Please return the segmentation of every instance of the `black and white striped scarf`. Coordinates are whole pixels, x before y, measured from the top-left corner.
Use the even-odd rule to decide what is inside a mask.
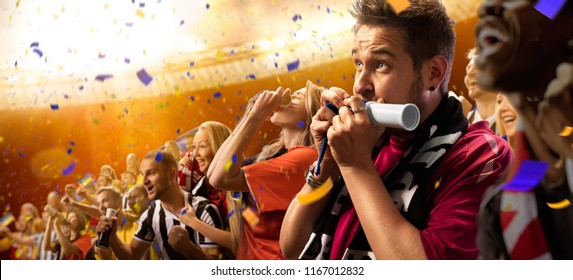
[[[417,128],[415,140],[412,145],[384,179],[382,178],[385,185],[402,215],[419,230],[425,228],[429,213],[428,205],[434,185],[430,181],[441,159],[462,135],[468,126],[467,119],[463,114],[460,102],[454,96],[444,96],[439,106],[429,118]],[[340,216],[342,207],[350,198],[344,182],[342,178],[335,183],[329,200],[322,215],[301,255],[299,259],[329,259],[333,238]],[[342,259],[374,259],[374,255],[360,224],[353,238]],[[404,201],[403,197],[411,197],[410,201]],[[378,149],[372,154],[377,155]],[[412,195],[404,195],[409,192]]]

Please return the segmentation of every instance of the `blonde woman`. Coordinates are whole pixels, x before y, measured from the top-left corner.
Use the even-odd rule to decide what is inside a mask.
[[[196,184],[190,184],[197,173],[203,174],[206,173],[220,147],[231,134],[231,130],[225,125],[221,123],[213,121],[207,121],[200,125],[190,148],[191,156],[184,157],[180,162],[179,179],[187,185],[184,188],[188,189],[194,195],[202,196],[206,198],[218,207],[220,214],[224,222],[229,211],[235,211],[235,205],[226,193],[210,185],[208,180],[204,177],[200,178]],[[238,216],[229,218],[227,225],[229,231],[218,229],[207,224],[197,217],[193,208],[188,206],[184,214],[180,215],[181,222],[194,229],[200,232],[208,238],[220,245],[230,250],[234,254],[236,254],[237,242],[233,235],[238,236],[240,225],[240,219]],[[194,163],[197,168],[190,169]]]
[[[244,193],[233,197],[243,203],[244,208],[234,214],[243,218],[236,259],[284,259],[279,246],[279,237],[281,225],[288,205],[305,183],[304,175],[310,164],[317,159],[317,154],[309,128],[312,117],[320,107],[320,93],[324,90],[308,81],[306,86],[294,92],[280,87],[275,91],[264,91],[252,98],[245,114],[231,135],[216,154],[207,174],[211,184],[225,190]],[[243,155],[248,145],[268,118],[275,125],[281,127],[280,137],[265,147],[252,164],[243,167],[244,159]],[[291,103],[285,106],[282,101],[291,97]]]

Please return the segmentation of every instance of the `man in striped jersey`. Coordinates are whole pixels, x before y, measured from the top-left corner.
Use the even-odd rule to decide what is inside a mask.
[[[157,250],[160,254],[160,259],[204,259],[215,258],[218,253],[219,246],[191,228],[180,224],[179,215],[187,204],[191,205],[200,219],[213,227],[222,228],[222,221],[216,206],[204,198],[192,195],[181,190],[177,182],[177,162],[169,153],[162,151],[152,151],[145,155],[141,164],[141,172],[143,176],[143,184],[147,190],[149,199],[153,201],[147,210],[141,215],[138,228],[131,243],[127,244],[122,243],[116,234],[117,224],[117,218],[107,218],[103,215],[97,227],[98,232],[110,231],[110,246],[118,259],[139,259],[150,247],[154,241],[158,246]]]

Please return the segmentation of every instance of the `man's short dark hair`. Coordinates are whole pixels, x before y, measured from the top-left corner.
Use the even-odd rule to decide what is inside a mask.
[[[360,27],[365,25],[373,27],[378,26],[385,26],[393,28],[400,32],[403,36],[408,54],[412,57],[414,70],[420,70],[424,62],[437,55],[441,55],[445,57],[448,62],[448,69],[444,81],[440,87],[440,92],[447,92],[447,86],[450,79],[450,75],[454,58],[454,50],[456,42],[456,36],[454,30],[454,21],[448,16],[444,7],[439,1],[423,0],[411,0],[409,6],[397,14],[393,6],[386,0],[356,0],[353,5],[354,10],[349,11],[356,20],[353,30],[355,34]]]

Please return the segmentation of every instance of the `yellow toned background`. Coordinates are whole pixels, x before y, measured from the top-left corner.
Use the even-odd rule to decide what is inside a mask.
[[[219,121],[233,128],[248,99],[262,89],[274,89],[279,85],[296,89],[304,86],[307,79],[323,86],[337,86],[352,91],[354,67],[350,55],[352,20],[346,11],[352,1],[230,1],[147,1],[143,7],[136,1],[119,4],[111,1],[44,3],[40,1],[1,1],[0,37],[7,38],[0,47],[0,188],[0,214],[11,212],[17,217],[21,203],[30,202],[41,208],[49,191],[62,189],[65,184],[77,181],[88,173],[97,174],[101,165],[112,164],[118,175],[125,170],[125,158],[128,153],[136,153],[140,158],[148,151],[162,146],[166,140],[173,139],[209,120]],[[474,45],[475,1],[453,1],[443,1],[455,22],[457,34],[456,56],[449,88],[459,94],[466,90],[463,82],[467,51]],[[278,129],[267,124],[250,147],[248,155],[256,154],[265,143],[277,137]],[[134,74],[143,68],[153,78],[146,87]],[[113,78],[101,82],[94,79],[97,74],[113,74]],[[35,49],[43,51],[41,57]]]

